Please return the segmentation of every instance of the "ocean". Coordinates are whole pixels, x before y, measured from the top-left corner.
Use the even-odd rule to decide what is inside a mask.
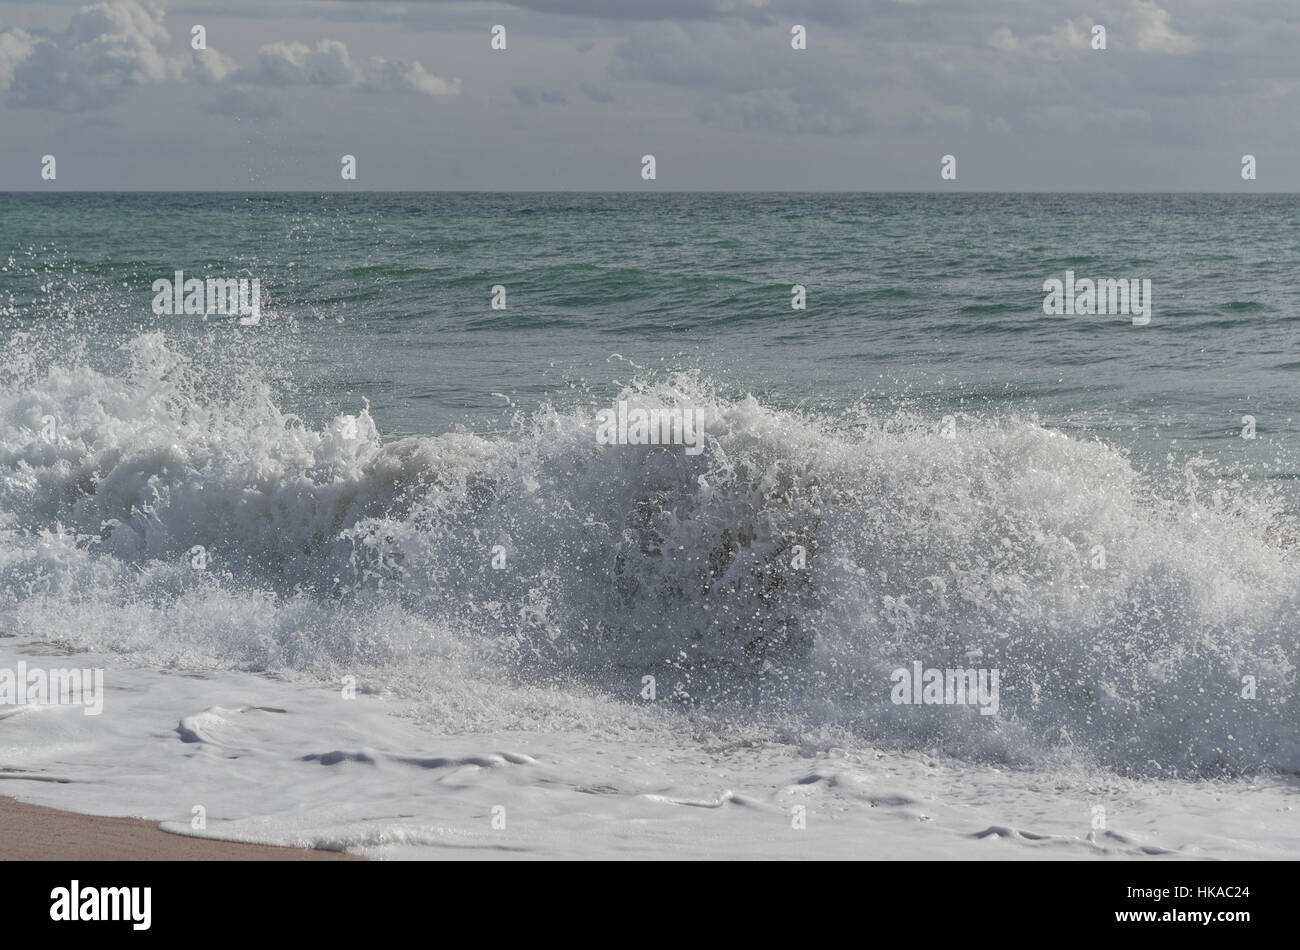
[[[0,195],[0,665],[103,670],[102,714],[73,702],[5,702],[0,674],[0,792],[78,812],[146,815],[178,833],[346,849],[374,857],[1295,857],[1300,854],[1300,637],[1299,328],[1290,278],[1300,265],[1300,196],[1195,194],[5,193]],[[226,312],[159,313],[157,283],[191,278],[258,281],[256,322]],[[600,423],[621,413],[696,419],[702,448],[627,435],[608,445]],[[1121,313],[1083,302],[1087,282],[1132,292]],[[929,672],[969,674],[970,693],[925,689]],[[1053,311],[1051,280],[1071,302]]]

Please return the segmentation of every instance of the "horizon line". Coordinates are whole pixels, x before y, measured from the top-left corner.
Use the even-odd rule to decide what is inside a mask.
[[[968,195],[1291,195],[1300,195],[1300,189],[1288,191],[1263,191],[1246,188],[1233,190],[1126,190],[1104,189],[1070,190],[949,189],[922,191],[902,189],[845,190],[837,189],[757,189],[751,190],[729,189],[539,189],[517,188],[489,189],[410,189],[406,188],[296,189],[193,188],[87,189],[37,187],[33,188],[0,189],[0,194],[315,194],[323,195],[368,194],[472,194],[669,195],[937,195],[945,194]]]

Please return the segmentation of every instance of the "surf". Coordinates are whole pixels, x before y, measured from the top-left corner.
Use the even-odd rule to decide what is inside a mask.
[[[943,438],[927,417],[847,406],[836,412],[779,409],[688,372],[637,379],[616,394],[634,410],[698,409],[705,451],[693,456],[671,446],[602,444],[597,437],[601,399],[517,412],[506,434],[445,433],[388,440],[364,406],[312,426],[289,410],[258,362],[217,363],[182,354],[158,334],[142,334],[111,361],[72,347],[42,358],[19,339],[11,340],[0,398],[0,624],[71,648],[115,651],[147,663],[332,677],[344,663],[409,686],[462,666],[510,691],[555,682],[639,704],[644,676],[655,676],[662,704],[693,720],[828,744],[855,741],[1021,765],[1067,756],[1124,772],[1165,775],[1300,771],[1296,622],[1300,577],[1294,549],[1276,541],[1295,530],[1267,487],[1195,466],[1148,472],[1104,441],[1073,439],[1030,418],[956,416],[955,438]],[[999,670],[999,711],[891,702],[892,671],[913,666]],[[205,548],[205,569],[196,571],[190,551]]]

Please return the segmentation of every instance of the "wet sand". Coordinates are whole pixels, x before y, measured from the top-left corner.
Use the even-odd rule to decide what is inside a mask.
[[[235,861],[363,860],[357,856],[341,852],[239,843],[170,834],[159,830],[156,823],[136,818],[88,816],[22,803],[0,795],[0,861],[31,860],[104,861],[152,861],[156,860]]]

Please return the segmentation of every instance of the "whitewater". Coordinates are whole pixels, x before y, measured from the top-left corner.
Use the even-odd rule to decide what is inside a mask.
[[[935,417],[862,405],[804,411],[724,392],[703,373],[646,373],[619,389],[514,412],[500,431],[389,437],[361,398],[316,427],[284,409],[274,372],[248,347],[200,357],[144,331],[111,354],[50,334],[13,333],[7,343],[0,407],[0,664],[104,669],[103,715],[59,705],[0,707],[0,793],[79,812],[150,817],[174,833],[348,850],[371,857],[1271,858],[1300,856],[1300,698],[1298,694],[1300,558],[1285,501],[1246,475],[1192,459],[1153,469],[1103,440],[1077,438],[1013,412]],[[891,702],[891,671],[913,665],[1000,671],[999,711]],[[616,398],[641,409],[698,411],[705,449],[600,443],[598,413]]]

